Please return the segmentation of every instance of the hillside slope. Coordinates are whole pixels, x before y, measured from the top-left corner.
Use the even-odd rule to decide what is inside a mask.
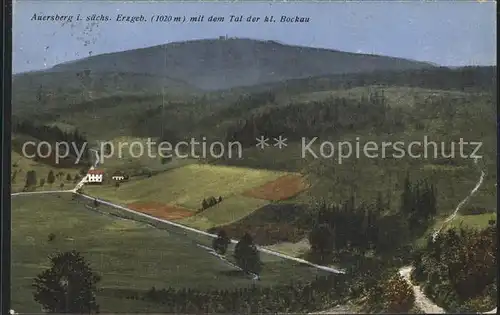
[[[156,76],[147,74],[127,73],[120,71],[95,73],[69,70],[61,72],[47,72],[43,71],[37,72],[23,73],[13,77],[13,92],[12,97],[14,114],[29,114],[44,113],[48,110],[71,107],[72,105],[108,97],[123,95],[162,95],[167,94],[178,97],[185,97],[198,92],[196,88],[182,81],[165,76]]]

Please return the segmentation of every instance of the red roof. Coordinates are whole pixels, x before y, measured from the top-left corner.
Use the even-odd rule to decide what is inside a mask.
[[[101,170],[90,170],[89,169],[88,174],[102,174],[105,172]]]

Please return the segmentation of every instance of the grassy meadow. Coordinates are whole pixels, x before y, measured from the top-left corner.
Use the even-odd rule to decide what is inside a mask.
[[[138,175],[148,172],[156,173],[196,162],[196,159],[188,158],[174,158],[163,164],[162,160],[158,153],[154,144],[155,139],[149,139],[151,144],[148,144],[148,138],[122,136],[111,139],[101,139],[101,141],[97,141],[94,147],[99,153],[101,158],[99,168],[107,172],[112,172],[117,170],[125,172],[131,176]],[[104,146],[104,142],[110,143],[113,149],[112,152],[106,152]],[[140,151],[138,144],[141,145],[144,151]],[[134,142],[135,144],[131,146]]]
[[[121,184],[119,188],[112,186],[89,186],[84,189],[88,194],[121,204],[126,204],[138,202],[159,202],[169,204],[178,205],[195,211],[201,207],[202,200],[213,196],[217,199],[220,195],[225,200],[238,195],[247,190],[274,180],[285,174],[283,172],[223,166],[215,166],[204,164],[191,164],[160,173],[152,177],[133,180]]]
[[[71,193],[14,197],[12,204],[12,259],[12,308],[19,312],[39,312],[39,306],[33,301],[31,284],[34,277],[48,266],[48,256],[58,251],[79,250],[91,264],[92,268],[102,276],[97,302],[101,305],[101,312],[147,312],[153,310],[152,306],[140,301],[131,301],[124,298],[131,292],[143,292],[154,286],[161,288],[170,286],[202,289],[246,287],[253,283],[250,279],[234,272],[233,268],[222,262],[198,245],[210,246],[211,239],[199,235],[195,235],[166,226],[151,227],[147,222],[138,222],[99,214],[87,208],[85,201],[72,199]],[[265,286],[313,277],[319,271],[269,255],[261,254],[264,267],[259,284]],[[108,209],[102,206],[98,210],[111,213],[117,209]],[[47,236],[52,232],[57,236],[50,243]],[[154,312],[162,312],[155,304]]]
[[[79,173],[79,169],[75,168],[56,168],[46,164],[40,163],[23,156],[15,151],[11,151],[11,190],[13,193],[22,191],[26,182],[26,173],[32,170],[36,172],[37,182],[40,183],[40,179],[45,179],[45,183],[43,186],[37,185],[36,191],[53,190],[57,190],[61,189],[61,184],[64,184],[63,189],[71,189],[75,185],[73,180],[67,180],[67,176],[69,173],[72,178]],[[56,176],[54,184],[47,183],[47,178],[50,171],[53,171],[54,175],[60,172],[63,175]]]
[[[265,200],[247,197],[239,195],[236,195],[226,199],[221,202],[193,216],[177,220],[177,222],[197,229],[206,230],[218,226],[232,223],[244,218],[244,217],[268,204],[269,202]]]

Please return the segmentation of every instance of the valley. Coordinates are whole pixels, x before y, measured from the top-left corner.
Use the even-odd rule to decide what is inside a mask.
[[[77,249],[103,277],[97,298],[103,312],[197,312],[238,312],[248,309],[266,312],[318,312],[348,303],[363,312],[380,313],[424,311],[417,292],[397,295],[414,289],[406,284],[419,285],[433,304],[449,312],[484,312],[496,307],[496,257],[489,258],[496,250],[497,176],[496,66],[448,69],[420,61],[286,45],[274,42],[242,39],[205,39],[95,56],[60,65],[48,70],[17,75],[13,82],[13,112],[12,193],[61,189],[61,193],[17,195],[13,199],[13,304],[17,312],[38,311],[30,290],[32,278],[45,267],[50,252]],[[406,147],[403,158],[351,156],[344,159],[301,156],[301,139],[316,137],[332,142],[419,142],[424,138],[447,145],[444,155],[414,158]],[[121,156],[101,151],[100,141],[116,145],[125,142],[167,141],[173,143],[193,138],[242,144],[242,158],[220,157],[200,157],[186,151],[187,157],[135,157],[130,150]],[[107,159],[95,162],[90,153],[78,164],[55,164],[51,158],[32,159],[22,156],[21,147],[26,140],[54,143],[64,138],[82,141]],[[258,281],[230,266],[235,263],[233,243],[223,259],[206,250],[221,231],[235,242],[250,237],[260,253],[262,265]],[[481,142],[480,159],[464,158],[451,144],[461,140]],[[287,138],[287,147],[256,148],[256,137]],[[91,167],[104,173],[102,183],[84,182],[77,191],[72,190]],[[456,274],[468,274],[464,279],[446,278],[448,260]],[[473,245],[481,244],[484,258],[472,255]],[[113,180],[113,174],[126,174],[127,180]],[[310,146],[316,153],[322,150],[319,141]],[[450,252],[451,248],[464,252],[458,259]],[[439,254],[444,264],[429,264]],[[238,305],[227,302],[239,295]],[[437,230],[439,235],[435,243],[430,240]],[[55,234],[55,239],[47,241],[48,234]],[[58,176],[49,180],[49,171]],[[415,272],[405,267],[417,265]],[[422,145],[415,152],[424,154]],[[332,272],[341,268],[346,274]],[[454,243],[448,249],[443,242]]]

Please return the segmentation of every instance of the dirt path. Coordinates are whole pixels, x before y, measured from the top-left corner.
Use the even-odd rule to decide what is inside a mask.
[[[439,229],[434,232],[432,236],[433,240],[435,240],[437,236],[448,223],[454,219],[460,210],[469,200],[478,190],[481,186],[483,182],[484,178],[486,174],[483,170],[481,170],[481,174],[479,179],[476,185],[470,192],[457,206],[451,215],[446,218],[446,219],[440,227]],[[474,161],[474,164],[477,166],[478,161],[477,157]]]
[[[399,274],[411,285],[412,285],[415,297],[415,304],[419,309],[428,314],[441,314],[446,313],[444,309],[438,306],[425,295],[419,286],[413,285],[410,278],[413,267],[411,266],[406,266],[399,269]]]
[[[436,305],[432,300],[427,297],[418,285],[414,285],[411,281],[411,273],[413,269],[413,266],[406,266],[399,269],[399,273],[413,288],[414,293],[415,297],[415,302],[416,306],[420,308],[423,312],[428,313],[436,314],[447,313],[444,309]],[[434,242],[436,238],[446,225],[447,224],[454,219],[460,210],[478,190],[481,186],[484,180],[486,174],[484,170],[480,170],[481,174],[479,179],[475,186],[470,192],[457,206],[453,212],[433,234],[432,238]],[[483,314],[495,314],[497,309],[496,308]],[[474,163],[477,167],[478,160],[477,157],[474,161]]]

